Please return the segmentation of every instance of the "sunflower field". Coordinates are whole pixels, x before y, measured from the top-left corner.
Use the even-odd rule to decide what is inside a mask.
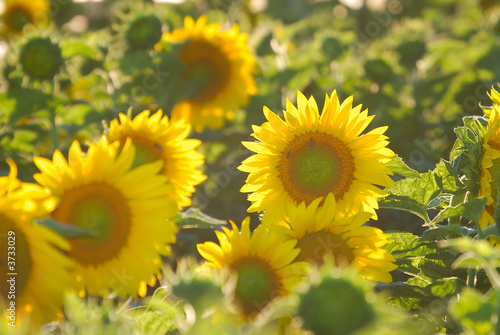
[[[192,335],[469,334],[500,334],[500,20],[500,2],[491,0],[1,0],[0,5],[0,287],[0,334],[188,334]]]

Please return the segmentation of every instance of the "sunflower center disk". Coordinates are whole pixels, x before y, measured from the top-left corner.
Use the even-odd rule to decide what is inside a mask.
[[[304,261],[319,265],[324,263],[324,257],[333,256],[335,261],[338,266],[351,264],[354,259],[354,255],[351,249],[341,237],[328,231],[320,231],[308,234],[307,234],[298,240],[297,246],[301,251],[296,261]]]
[[[21,296],[23,293],[30,278],[32,267],[32,260],[30,254],[30,247],[23,232],[17,227],[15,223],[6,217],[0,214],[0,221],[2,224],[0,227],[0,236],[4,236],[0,241],[0,297],[7,301],[9,291],[11,291],[10,282],[7,281],[13,277],[8,275],[10,273],[16,273],[15,280],[15,289],[16,296]]]
[[[154,162],[158,160],[163,160],[163,148],[158,144],[150,140],[139,137],[133,137],[132,140],[136,148],[136,153],[134,161],[131,168],[135,168],[142,165]]]
[[[116,257],[120,251],[127,243],[130,231],[131,221],[130,209],[122,193],[108,185],[95,182],[68,191],[64,194],[58,207],[53,214],[54,219],[62,223],[74,225],[91,231],[95,236],[89,237],[74,238],[70,240],[72,247],[69,255],[83,265],[98,265]]]
[[[248,259],[240,262],[235,267],[238,275],[235,293],[237,302],[239,303],[246,314],[251,314],[259,312],[262,308],[276,296],[278,287],[276,277],[274,272],[268,264],[262,261],[255,259]]]
[[[335,137],[324,133],[308,133],[300,136],[293,140],[285,149],[279,164],[280,177],[284,187],[287,192],[295,201],[300,202],[304,201],[308,204],[318,197],[324,197],[333,192],[336,199],[341,199],[343,195],[348,189],[354,178],[354,160],[350,150],[347,145]]]
[[[229,80],[231,67],[226,55],[221,52],[216,46],[206,42],[191,40],[180,50],[180,58],[188,69],[185,79],[189,80],[193,87],[193,92],[191,92],[191,100],[197,102],[205,102],[213,99],[217,94],[223,90]]]

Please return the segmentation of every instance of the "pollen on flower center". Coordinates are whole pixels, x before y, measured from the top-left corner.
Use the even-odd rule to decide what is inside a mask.
[[[8,218],[1,214],[0,215],[0,221],[2,224],[0,227],[0,236],[5,236],[0,241],[0,297],[7,301],[7,297],[9,290],[9,273],[16,273],[15,289],[18,296],[22,295],[25,289],[31,274],[32,266],[32,262],[29,245],[24,234],[21,229],[17,228],[15,223]],[[9,246],[15,246],[14,252],[12,254],[12,249],[9,249]],[[14,235],[10,235],[9,232],[12,231]],[[9,235],[11,239],[7,239]]]
[[[188,68],[187,78],[191,78],[205,83],[199,92],[189,100],[197,102],[205,102],[211,100],[216,95],[223,90],[230,78],[230,64],[226,55],[221,52],[218,48],[211,44],[203,41],[191,40],[184,46],[180,52],[180,57],[182,61]]]
[[[315,264],[322,264],[325,256],[333,256],[337,265],[350,264],[354,261],[354,255],[351,249],[341,237],[330,232],[326,231],[320,231],[307,234],[298,240],[297,247],[301,249],[301,251],[296,260],[297,262],[304,261]]]
[[[306,201],[307,205],[317,198],[327,196],[330,192],[334,193],[336,199],[341,199],[343,195],[348,189],[354,179],[354,159],[347,145],[335,137],[325,133],[310,132],[301,135],[288,144],[282,154],[279,164],[279,172],[284,188],[292,198],[298,202]]]
[[[241,307],[246,314],[252,314],[259,311],[278,294],[279,290],[278,285],[278,281],[272,269],[266,262],[254,258],[240,259],[234,266],[238,277],[235,292],[237,302],[241,305]]]
[[[71,239],[72,247],[69,255],[81,264],[99,264],[114,258],[126,244],[129,236],[131,221],[130,209],[123,194],[111,186],[95,182],[65,191],[59,205],[52,215],[54,219],[62,223],[74,225],[92,231],[96,236]]]

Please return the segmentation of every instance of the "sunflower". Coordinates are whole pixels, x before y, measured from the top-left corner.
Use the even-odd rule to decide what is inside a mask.
[[[192,128],[182,120],[170,122],[167,116],[162,116],[162,111],[160,110],[150,117],[150,110],[144,110],[132,120],[123,114],[111,122],[109,132],[107,136],[110,141],[119,141],[123,146],[129,137],[136,148],[135,160],[133,165],[137,166],[159,160],[163,161],[162,173],[174,187],[174,191],[169,195],[175,200],[179,207],[191,205],[191,195],[195,190],[195,186],[205,180],[206,176],[198,169],[204,162],[204,156],[194,149],[202,143],[196,139],[186,139]]]
[[[261,142],[242,142],[246,147],[257,154],[245,159],[238,169],[249,174],[241,191],[253,193],[248,198],[252,203],[248,210],[250,212],[265,211],[263,220],[279,221],[284,215],[286,203],[298,204],[304,201],[308,205],[318,198],[324,199],[328,194],[333,193],[337,202],[337,210],[339,217],[350,211],[368,211],[376,218],[377,199],[387,194],[376,185],[391,187],[395,182],[388,176],[393,174],[384,164],[395,154],[387,146],[387,137],[383,135],[387,127],[380,127],[360,136],[361,132],[368,126],[374,116],[367,116],[368,110],[361,111],[361,105],[352,109],[352,97],[347,98],[340,106],[335,90],[330,98],[327,94],[321,117],[313,96],[308,100],[298,91],[298,109],[289,100],[284,115],[285,121],[264,106],[264,114],[268,121],[261,126],[254,126],[252,136]]]
[[[3,14],[4,30],[8,33],[18,34],[22,32],[24,26],[29,23],[36,25],[46,22],[49,18],[50,10],[50,2],[47,0],[6,0],[5,5],[5,10]]]
[[[493,88],[492,88],[490,93],[488,94],[494,105],[499,106],[500,106],[500,92],[499,92]]]
[[[207,265],[215,268],[226,269],[237,275],[237,281],[235,287],[235,301],[245,315],[252,316],[258,313],[274,299],[288,294],[298,282],[302,279],[306,269],[304,262],[296,262],[292,263],[299,253],[299,250],[295,248],[296,240],[285,240],[285,236],[278,231],[268,231],[262,224],[251,235],[249,225],[251,221],[247,217],[242,223],[240,232],[235,224],[231,222],[232,230],[223,227],[224,232],[216,231],[220,245],[213,242],[207,242],[197,245],[199,253],[208,261]]]
[[[391,282],[392,278],[389,272],[397,268],[394,257],[381,247],[389,243],[387,236],[380,229],[363,225],[370,217],[372,213],[362,212],[340,219],[335,219],[335,197],[330,193],[324,200],[324,205],[320,207],[321,198],[316,199],[307,207],[304,201],[297,207],[289,204],[287,211],[289,218],[289,225],[288,234],[293,240],[297,240],[297,247],[301,250],[296,260],[298,262],[303,261],[318,265],[323,264],[324,258],[332,257],[338,266],[351,265],[358,269],[361,276],[369,280],[383,282]]]
[[[110,144],[103,138],[97,143],[92,143],[85,156],[77,140],[71,145],[67,161],[59,150],[55,150],[52,161],[38,156],[33,160],[41,172],[34,175],[35,179],[53,196],[60,200],[57,206],[51,214],[52,218],[64,224],[70,224],[87,230],[93,235],[86,237],[70,238],[71,249],[68,255],[76,261],[75,271],[78,289],[82,295],[86,291],[90,294],[105,295],[110,287],[121,297],[127,295],[144,296],[147,288],[146,283],[153,285],[162,266],[160,255],[167,255],[170,250],[167,244],[175,241],[176,226],[170,219],[175,216],[177,209],[176,203],[163,195],[173,190],[166,177],[158,174],[164,164],[160,161],[131,169],[135,155],[135,147],[128,140],[121,148],[118,142]]]
[[[498,190],[500,186],[500,105],[494,105],[492,110],[490,110],[488,120],[488,127],[484,137],[483,154],[481,161],[480,188],[477,196],[483,196],[487,198],[487,202],[485,208],[480,216],[479,221],[482,228],[495,224],[495,221],[492,216],[498,199]]]
[[[248,102],[250,95],[256,95],[257,89],[252,74],[255,65],[255,61],[246,43],[247,35],[239,32],[239,27],[235,25],[227,31],[221,31],[218,23],[207,24],[206,16],[200,16],[196,22],[188,15],[184,20],[184,27],[163,35],[162,40],[167,43],[182,43],[178,56],[187,69],[184,78],[187,80],[197,77],[202,73],[206,83],[195,96],[180,102],[175,106],[172,112],[172,119],[186,119],[198,133],[206,127],[213,129],[219,129],[223,127],[225,119],[233,119],[232,110],[245,106]]]
[[[21,183],[16,177],[17,173],[17,168],[14,162],[9,159],[10,173],[8,177],[0,177],[0,236],[4,236],[0,240],[0,301],[4,303],[6,307],[3,317],[9,328],[13,326],[27,330],[30,326],[36,329],[41,323],[53,321],[63,304],[65,291],[73,286],[70,270],[74,263],[60,251],[69,250],[69,244],[61,237],[44,226],[32,224],[34,215],[43,215],[45,206],[32,196],[36,186]]]

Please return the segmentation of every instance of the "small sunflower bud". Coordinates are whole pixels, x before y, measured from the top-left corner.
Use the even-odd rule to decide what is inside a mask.
[[[61,50],[58,44],[53,44],[49,38],[38,37],[30,40],[22,47],[20,61],[24,72],[33,79],[44,80],[51,80],[58,72],[63,62]]]
[[[131,22],[129,27],[126,33],[126,39],[129,45],[130,49],[135,50],[142,50],[150,48],[153,48],[155,44],[159,41],[162,35],[162,24],[158,17],[154,15],[149,15],[145,16],[140,16]]]

